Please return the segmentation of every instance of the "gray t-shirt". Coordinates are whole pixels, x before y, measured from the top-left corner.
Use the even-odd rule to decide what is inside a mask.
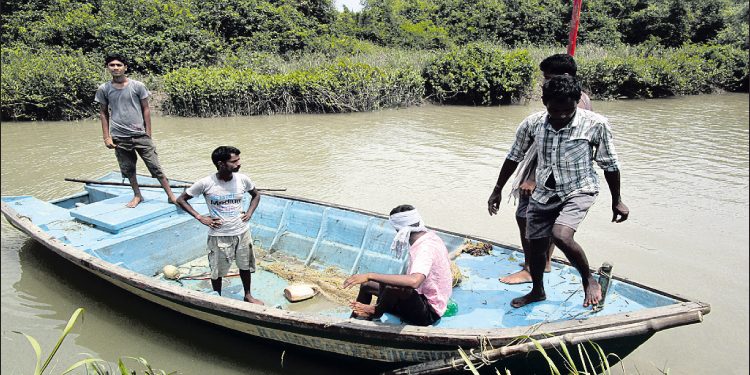
[[[255,185],[248,176],[238,173],[233,173],[233,178],[228,181],[224,181],[218,178],[215,173],[196,181],[191,187],[184,191],[192,197],[203,195],[208,206],[209,212],[212,217],[216,217],[222,219],[222,225],[215,229],[210,228],[208,236],[232,236],[239,235],[248,230],[249,224],[240,220],[243,213],[245,193],[254,189]]]
[[[149,92],[143,83],[129,78],[127,85],[121,89],[115,88],[111,81],[103,84],[98,88],[95,97],[96,102],[107,105],[111,111],[109,125],[110,136],[115,137],[130,137],[144,135],[146,134],[141,104],[140,100],[149,97]]]

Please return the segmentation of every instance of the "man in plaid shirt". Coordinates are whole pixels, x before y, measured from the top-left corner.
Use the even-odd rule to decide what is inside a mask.
[[[597,305],[601,298],[601,288],[591,272],[584,251],[574,239],[576,230],[597,197],[599,190],[598,178],[593,166],[593,160],[602,168],[612,196],[613,223],[625,221],[629,214],[629,208],[621,201],[619,165],[612,141],[612,133],[606,118],[589,111],[577,107],[581,94],[580,82],[573,76],[556,76],[543,85],[542,100],[547,110],[528,116],[517,129],[515,142],[511,148],[502,167],[495,187],[488,201],[488,210],[491,216],[498,212],[502,189],[514,172],[532,143],[536,142],[539,162],[536,171],[537,184],[533,192],[521,190],[521,194],[531,195],[527,216],[527,227],[526,234],[532,249],[526,260],[530,268],[533,286],[531,292],[524,296],[512,300],[511,305],[517,307],[546,299],[543,282],[546,253],[551,241],[560,248],[581,275],[585,295],[583,307]]]

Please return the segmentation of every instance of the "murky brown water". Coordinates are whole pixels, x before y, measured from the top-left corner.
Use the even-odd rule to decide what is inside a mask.
[[[654,374],[667,367],[674,374],[707,373],[748,373],[748,94],[733,94],[636,101],[594,102],[595,109],[611,119],[622,164],[623,200],[631,209],[631,218],[623,224],[612,224],[609,195],[605,188],[577,235],[593,266],[611,260],[615,273],[656,288],[709,302],[713,309],[702,324],[662,331],[624,360],[628,373]],[[209,154],[217,145],[230,144],[242,149],[243,169],[260,187],[289,189],[286,193],[384,213],[402,202],[417,205],[429,225],[518,244],[512,204],[502,206],[499,216],[489,218],[485,204],[519,121],[542,106],[540,102],[522,106],[494,108],[441,107],[433,106],[348,115],[307,115],[205,119],[155,118],[154,136],[165,170],[171,178],[194,180],[214,171]],[[69,272],[65,263],[44,255],[42,248],[2,221],[2,374],[31,373],[35,356],[25,338],[11,331],[20,330],[37,338],[47,353],[76,307],[86,307],[85,321],[75,329],[62,349],[56,373],[64,371],[83,351],[112,361],[119,356],[142,356],[158,368],[190,374],[285,373],[366,373],[372,369],[262,342],[254,342],[143,303],[79,272]],[[116,168],[115,156],[102,145],[98,121],[41,123],[2,123],[2,195],[28,194],[50,199],[78,192],[80,185],[63,181],[65,177],[94,178]]]

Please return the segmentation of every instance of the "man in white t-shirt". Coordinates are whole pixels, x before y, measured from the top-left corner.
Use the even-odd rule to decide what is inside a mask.
[[[452,293],[452,275],[446,246],[440,237],[433,231],[426,229],[418,212],[412,205],[401,205],[391,211],[389,221],[398,232],[391,247],[399,258],[403,251],[409,251],[409,262],[406,274],[402,275],[369,273],[352,275],[344,281],[343,288],[348,288],[354,285],[360,285],[357,300],[351,303],[352,317],[370,320],[378,318],[386,312],[396,315],[406,323],[423,326],[432,325],[443,316]],[[373,295],[378,297],[376,305],[371,305]]]
[[[186,211],[209,228],[207,246],[212,288],[221,295],[222,277],[226,276],[232,261],[236,262],[245,293],[244,301],[263,305],[262,301],[253,297],[251,293],[251,273],[255,272],[255,260],[248,223],[259,203],[260,196],[254,184],[247,175],[237,173],[241,166],[239,149],[231,146],[220,146],[213,151],[212,160],[217,169],[217,173],[204,177],[185,190],[177,199],[177,203]],[[203,194],[209,209],[209,216],[200,215],[187,201],[192,198]],[[243,198],[246,191],[252,197],[247,211],[243,211]]]

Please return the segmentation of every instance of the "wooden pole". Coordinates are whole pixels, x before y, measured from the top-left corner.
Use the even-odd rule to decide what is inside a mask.
[[[108,185],[115,186],[130,186],[130,182],[124,182],[102,181],[84,179],[66,178],[65,177],[65,181],[76,182],[88,184]],[[137,186],[147,188],[162,188],[162,186],[157,184],[143,184],[139,183]],[[286,191],[286,188],[258,188],[257,191]],[[172,188],[187,188],[191,186],[189,182],[188,184],[170,184],[169,186]]]
[[[571,16],[569,36],[569,40],[567,53],[571,56],[574,56],[575,52],[578,32],[580,17],[580,13],[582,5],[582,0],[573,0],[573,7]]]

